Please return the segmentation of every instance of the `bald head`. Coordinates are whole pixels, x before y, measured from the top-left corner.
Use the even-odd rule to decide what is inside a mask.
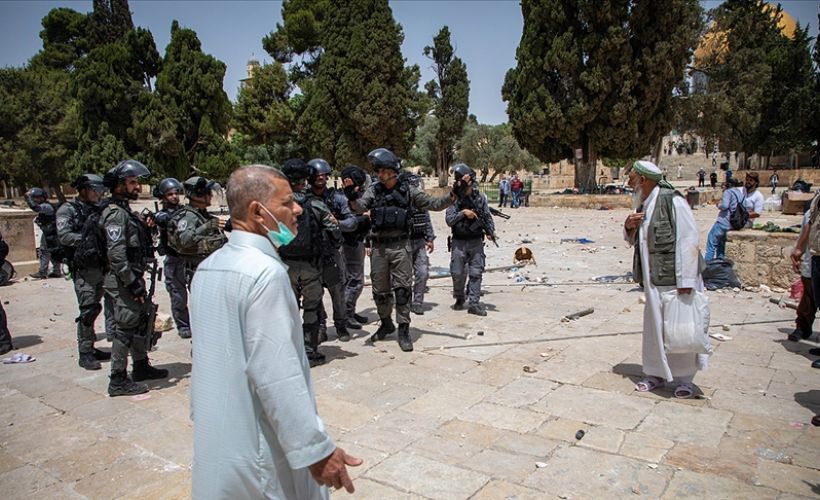
[[[249,165],[235,170],[228,180],[226,197],[232,220],[248,220],[248,209],[251,202],[256,201],[263,203],[267,203],[276,195],[277,189],[275,180],[278,179],[287,182],[287,178],[278,170],[264,165]]]

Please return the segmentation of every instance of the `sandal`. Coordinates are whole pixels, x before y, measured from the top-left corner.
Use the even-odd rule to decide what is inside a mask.
[[[678,399],[691,399],[694,395],[694,391],[693,387],[689,384],[684,383],[677,386],[674,391],[674,397]]]
[[[642,392],[649,392],[659,387],[664,383],[663,379],[658,377],[654,377],[650,376],[645,378],[638,382],[635,386],[635,391]]]

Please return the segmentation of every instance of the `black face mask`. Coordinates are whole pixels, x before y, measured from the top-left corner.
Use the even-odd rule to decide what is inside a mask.
[[[470,187],[468,183],[460,179],[456,179],[454,183],[453,190],[455,194],[459,197],[464,197],[467,193],[468,188]]]

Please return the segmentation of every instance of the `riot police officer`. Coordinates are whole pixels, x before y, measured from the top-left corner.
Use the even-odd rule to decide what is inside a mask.
[[[219,218],[211,214],[207,210],[211,203],[213,189],[220,188],[217,183],[200,176],[195,176],[184,181],[183,186],[186,196],[189,200],[189,204],[176,211],[170,218],[167,225],[168,246],[181,255],[185,262],[187,282],[189,285],[197,266],[212,253],[223,246],[228,241],[222,229]]]
[[[356,230],[342,233],[343,240],[342,249],[345,265],[345,300],[346,306],[347,328],[356,330],[361,329],[363,324],[368,323],[368,318],[356,313],[356,305],[364,286],[364,279],[365,239],[370,233],[370,220],[369,215],[353,215],[356,219]],[[366,173],[356,165],[347,165],[341,172],[342,180],[348,179],[354,187],[362,191],[369,185],[369,179]]]
[[[71,274],[79,308],[79,314],[76,320],[79,357],[78,365],[88,370],[101,370],[100,360],[110,360],[111,354],[95,348],[96,335],[94,329],[95,320],[103,308],[100,303],[103,297],[103,282],[107,265],[103,249],[95,246],[94,233],[98,231],[99,217],[101,210],[100,199],[105,190],[102,177],[94,174],[85,174],[78,176],[70,185],[77,190],[77,198],[60,206],[56,213],[56,227],[59,241],[63,248]],[[105,315],[106,331],[110,337],[115,328],[111,300],[107,296],[105,302]]]
[[[323,248],[338,247],[341,238],[338,223],[327,207],[320,199],[305,191],[305,182],[310,173],[310,167],[300,159],[290,159],[283,164],[282,173],[289,179],[294,195],[294,200],[304,209],[297,219],[298,231],[295,239],[290,243],[278,249],[279,255],[288,267],[288,272],[293,290],[303,310],[303,329],[306,340],[305,345],[308,359],[312,366],[323,363],[326,357],[318,351],[319,341],[319,310],[323,294],[323,269],[322,264]]]
[[[374,301],[382,324],[370,340],[382,340],[396,329],[391,318],[395,296],[396,316],[398,324],[398,343],[403,351],[413,351],[413,345],[409,332],[412,277],[412,264],[409,238],[410,222],[413,210],[424,210],[441,211],[454,202],[456,196],[452,193],[440,198],[435,198],[408,183],[399,181],[400,160],[389,150],[380,147],[368,153],[368,159],[376,171],[379,181],[373,184],[360,195],[351,179],[344,179],[345,193],[351,201],[351,207],[355,213],[363,213],[369,210],[372,227],[371,277]]]
[[[411,217],[410,230],[411,255],[413,266],[413,295],[410,310],[415,314],[420,315],[424,314],[423,304],[425,291],[429,274],[429,261],[428,254],[434,251],[435,234],[431,219],[428,211],[414,210]],[[421,189],[421,180],[418,175],[410,173],[403,173],[407,182],[416,187]]]
[[[30,277],[37,279],[45,279],[49,277],[62,277],[60,247],[56,225],[56,207],[48,201],[48,196],[45,190],[35,187],[25,193],[25,200],[29,207],[38,214],[35,221],[41,231],[38,256],[39,260],[39,268],[37,273],[31,273]],[[52,272],[48,274],[49,261],[52,265]]]
[[[162,207],[155,215],[155,219],[159,232],[159,243],[157,251],[160,255],[164,255],[163,269],[165,286],[170,298],[172,315],[180,337],[186,339],[191,337],[190,322],[188,307],[188,294],[185,263],[184,258],[168,244],[168,226],[171,216],[181,208],[180,196],[183,192],[183,186],[176,178],[165,178],[153,189],[153,195],[160,200]]]
[[[328,178],[331,173],[331,167],[325,159],[318,158],[312,160],[307,163],[311,170],[308,181],[312,195],[322,200],[338,222],[342,235],[355,232],[358,225],[358,220],[351,212],[347,198],[341,191],[327,187]],[[345,295],[345,284],[346,268],[340,244],[338,249],[329,250],[331,258],[321,264],[325,266],[334,266],[339,272],[339,280],[334,284],[325,282],[324,286],[328,289],[332,302],[334,324],[339,340],[346,341],[351,338],[347,330],[347,315]],[[320,328],[324,327],[325,314],[321,314],[320,323]],[[334,270],[329,270],[325,274],[332,275]]]
[[[486,310],[479,304],[482,277],[485,265],[484,237],[494,241],[495,227],[486,197],[476,189],[474,170],[464,164],[456,164],[453,168],[456,185],[455,190],[458,197],[457,203],[447,209],[445,216],[446,223],[452,230],[452,240],[450,270],[453,282],[455,304],[451,307],[455,310],[463,310],[465,299],[465,284],[468,277],[470,281],[467,285],[468,313],[486,317]]]
[[[167,378],[168,370],[154,368],[150,365],[146,348],[148,341],[140,327],[145,318],[147,290],[143,275],[148,261],[154,258],[152,244],[146,223],[129,207],[129,201],[137,199],[141,189],[141,179],[150,175],[150,171],[140,162],[130,159],[122,162],[109,170],[103,178],[104,185],[110,189],[111,197],[101,216],[101,229],[106,240],[109,271],[104,280],[105,293],[111,296],[114,304],[116,328],[113,334],[110,381],[108,389],[109,396],[132,395],[148,392],[148,386],[137,382],[149,379]],[[133,361],[132,380],[126,373],[129,350]]]

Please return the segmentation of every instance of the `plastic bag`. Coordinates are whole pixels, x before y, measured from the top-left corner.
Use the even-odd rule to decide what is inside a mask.
[[[717,258],[706,262],[706,267],[702,273],[705,288],[708,290],[715,290],[725,288],[733,288],[742,286],[734,271],[732,261],[724,258]]]
[[[704,354],[711,354],[712,347],[708,337],[708,330],[710,318],[708,299],[704,293],[693,291],[688,294],[678,294],[676,290],[661,293],[663,316],[664,349],[667,354],[687,353]]]

